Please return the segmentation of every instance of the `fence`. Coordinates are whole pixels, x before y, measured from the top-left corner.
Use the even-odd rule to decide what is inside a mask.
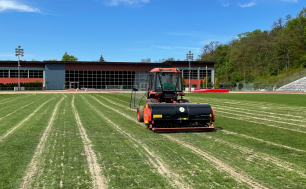
[[[272,84],[272,85],[277,87],[278,88],[285,85],[295,81],[303,77],[306,77],[306,69],[305,69],[303,70],[302,70],[299,72],[292,74],[292,75],[282,79]]]
[[[44,87],[24,87],[24,90],[29,91],[35,91],[44,90]],[[14,91],[14,87],[0,87],[0,91]]]

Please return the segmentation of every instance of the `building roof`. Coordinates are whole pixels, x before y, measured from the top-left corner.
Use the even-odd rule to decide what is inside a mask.
[[[155,63],[135,62],[108,62],[88,61],[44,61],[27,61],[23,60],[19,62],[23,64],[48,64],[46,63],[53,64],[113,64],[118,65],[122,64],[127,65],[146,65],[157,66],[155,65],[162,66],[170,66],[173,64],[180,65],[184,65],[189,64],[189,61],[167,61],[160,63]],[[216,64],[216,62],[210,61],[191,61],[191,62],[193,65],[197,64],[199,65]],[[18,64],[18,61],[2,60],[0,60],[0,64]]]

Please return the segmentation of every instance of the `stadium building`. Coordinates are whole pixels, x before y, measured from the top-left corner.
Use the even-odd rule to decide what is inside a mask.
[[[168,61],[161,63],[124,62],[100,62],[78,61],[74,62],[58,61],[20,61],[20,81],[21,83],[41,81],[44,87],[46,86],[46,81],[48,81],[48,89],[70,89],[83,88],[106,89],[128,89],[132,86],[135,75],[140,72],[148,72],[154,68],[176,68],[181,69],[187,85],[189,82],[189,61]],[[214,66],[215,62],[191,61],[191,73],[190,71],[191,85],[196,84],[199,88],[201,82],[206,76],[207,71],[207,77],[211,77],[212,82],[214,82]],[[18,61],[0,61],[0,83],[18,83]]]

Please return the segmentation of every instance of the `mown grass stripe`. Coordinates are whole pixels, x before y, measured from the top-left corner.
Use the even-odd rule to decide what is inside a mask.
[[[249,185],[254,188],[267,188],[246,176],[240,174],[233,168],[212,156],[209,155],[200,150],[195,148],[190,145],[184,145],[184,142],[183,142],[168,135],[162,135],[164,136],[170,140],[180,144],[185,147],[186,147],[195,152],[199,155],[205,157],[207,157],[202,160],[209,161],[212,159],[214,159],[214,161],[212,161],[222,168],[225,172],[229,173],[232,177],[233,178],[238,181],[241,181]],[[142,125],[142,126],[144,125],[138,122],[133,118],[113,108],[108,106],[92,96],[97,102],[106,107],[114,111],[131,120],[138,124]],[[236,177],[239,176],[239,178]]]
[[[250,101],[243,101],[243,103],[240,102],[242,101],[234,101],[231,103],[224,99],[225,100],[218,100],[210,98],[205,98],[205,101],[212,105],[216,104],[219,105],[232,107],[248,107],[248,109],[243,109],[243,111],[252,111],[261,112],[265,114],[276,114],[279,116],[284,116],[292,118],[292,117],[299,118],[305,118],[302,116],[297,116],[296,114],[304,114],[302,113],[304,109],[301,109],[301,107],[293,108],[290,106],[281,106],[278,104],[262,104],[262,106],[258,106],[258,103],[254,103]],[[192,98],[188,98],[192,101],[196,101],[198,102],[203,101],[203,98],[194,97],[190,97]],[[285,112],[288,114],[283,114],[279,112]],[[273,112],[267,112],[269,111],[275,111]],[[292,112],[296,113],[293,115]]]
[[[88,162],[90,171],[92,176],[93,184],[94,187],[99,189],[102,188],[102,189],[107,188],[106,181],[106,180],[101,174],[101,169],[98,163],[97,162],[96,154],[95,153],[92,149],[92,144],[88,137],[84,128],[82,124],[78,113],[76,107],[75,109],[74,100],[74,94],[71,103],[72,107],[79,130],[82,139],[84,144],[84,148],[86,152]]]
[[[243,154],[246,155],[251,154],[252,158],[256,158],[256,159],[272,163],[281,169],[282,169],[289,172],[295,172],[304,178],[306,178],[306,175],[304,174],[305,170],[298,170],[302,167],[300,167],[294,164],[290,163],[286,161],[280,160],[280,159],[269,155],[265,153],[257,152],[256,152],[252,149],[236,144],[230,142],[222,139],[211,136],[208,136],[201,133],[196,133],[196,135],[200,136],[218,143],[223,144],[230,147],[230,148],[237,149]]]
[[[17,109],[10,113],[0,118],[0,121],[5,118],[13,114],[19,110],[20,110],[30,105],[39,101],[45,97],[43,97],[41,98],[36,101],[30,103]]]
[[[24,97],[25,96],[20,94],[17,96],[16,94],[15,96],[8,99],[4,99],[7,101],[0,103],[0,105],[5,104],[11,102],[13,102],[19,100],[19,99]]]
[[[250,118],[248,118],[244,119],[240,118],[233,116],[235,117],[225,116],[224,114],[230,114],[227,112],[221,111],[217,111],[223,114],[215,114],[217,115],[215,116],[219,116],[232,119],[245,121],[248,122],[259,124],[264,126],[273,127],[275,128],[287,130],[301,133],[306,134],[306,131],[303,131],[289,128],[283,127],[278,126],[274,125],[267,124],[263,122],[259,122],[253,121],[252,117]],[[233,114],[236,115],[238,114]]]
[[[19,127],[25,122],[30,119],[33,115],[47,103],[54,99],[55,98],[53,98],[49,100],[40,105],[38,108],[27,117],[24,119],[18,124],[8,131],[7,133],[0,137],[0,142],[1,142],[7,137],[11,134]]]
[[[117,103],[106,98],[102,96],[98,96],[109,102],[112,104],[116,105],[120,107],[122,107],[131,111],[138,111],[134,109],[130,109],[130,108],[119,103]]]
[[[112,121],[105,117],[103,117],[107,120],[124,134],[130,137],[130,139],[137,143],[137,144],[141,145],[144,150],[149,154],[145,156],[151,159],[150,160],[150,163],[160,171],[157,171],[161,174],[166,176],[171,181],[173,181],[171,185],[174,187],[179,188],[191,188],[191,186],[190,186],[179,178],[177,178],[173,172],[168,168],[169,166],[157,155],[154,152],[150,151],[148,147],[140,141],[131,136],[130,134],[124,131],[119,127],[115,125]],[[107,108],[112,110],[120,114],[129,119],[131,119],[130,117],[111,107],[110,107],[103,103],[93,96],[90,96],[94,99],[100,104]],[[154,160],[155,158],[156,163],[154,163]],[[149,157],[153,157],[154,159],[152,159]],[[103,98],[105,97],[100,96]],[[134,119],[131,120],[135,121]]]
[[[215,107],[220,108],[224,108],[229,110],[233,110],[244,114],[252,115],[256,115],[264,117],[267,117],[275,119],[276,117],[276,119],[289,121],[296,122],[300,122],[305,123],[306,121],[302,120],[286,118],[285,117],[281,117],[266,115],[267,112],[262,112],[250,110],[245,109],[237,108],[221,105],[212,105]],[[257,112],[255,113],[249,113],[251,112]]]
[[[229,166],[220,160],[199,149],[188,144],[184,141],[179,140],[169,135],[164,134],[162,135],[166,137],[170,140],[176,142],[181,145],[187,148],[188,148],[197,154],[202,156],[204,160],[213,162],[215,164],[223,170],[230,174],[233,178],[239,181],[247,183],[249,185],[254,188],[261,188],[259,189],[268,188],[251,179],[247,176],[239,173],[233,168]]]
[[[215,108],[213,109],[217,111],[215,112],[220,112],[233,115],[237,116],[237,115],[248,118],[259,120],[266,121],[266,122],[279,123],[285,125],[291,125],[300,127],[305,128],[306,128],[306,125],[303,125],[287,122],[278,121],[274,120],[268,119],[257,117],[255,117],[244,115],[241,114],[247,114],[247,113],[240,111],[230,111],[232,112],[226,111],[227,112],[223,111],[219,111],[222,110],[228,110],[225,108]],[[235,113],[232,113],[233,112]]]
[[[234,132],[225,130],[220,130],[220,131],[225,133],[226,134],[230,135],[234,135],[242,137],[249,139],[255,140],[266,144],[269,145],[271,145],[283,148],[300,152],[306,152],[305,150],[299,149],[284,145],[261,139],[250,136],[247,135]]]
[[[37,171],[37,164],[42,153],[44,149],[45,143],[48,137],[56,115],[58,107],[65,97],[63,97],[56,105],[53,111],[52,116],[44,132],[36,149],[34,153],[34,155],[27,170],[26,174],[23,179],[23,184],[22,182],[21,188],[26,189],[24,188],[29,188],[28,184],[32,182],[31,178]]]

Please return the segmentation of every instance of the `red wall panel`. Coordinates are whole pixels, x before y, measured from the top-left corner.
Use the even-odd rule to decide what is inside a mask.
[[[191,82],[191,86],[192,88],[192,84],[197,84],[197,88],[200,88],[200,84],[201,80],[199,79],[200,80],[196,79],[192,79],[190,80]],[[189,84],[189,79],[185,79],[185,83],[186,85]]]
[[[6,84],[7,83],[18,83],[18,78],[0,78],[0,83]],[[34,82],[37,80],[39,80],[39,82],[43,82],[43,78],[20,78],[20,82],[22,83],[31,82],[29,81]]]

